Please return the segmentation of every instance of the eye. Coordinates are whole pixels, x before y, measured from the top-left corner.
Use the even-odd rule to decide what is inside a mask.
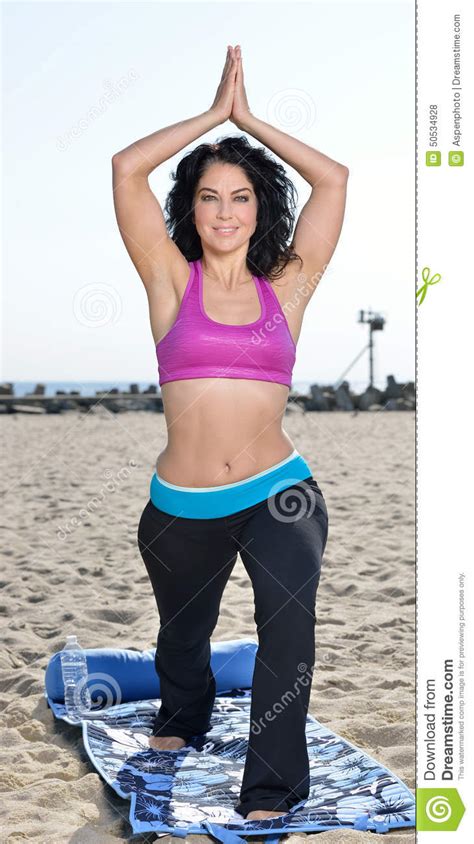
[[[248,202],[249,198],[244,195],[240,195],[234,198],[244,200],[244,202]],[[204,200],[210,199],[214,199],[216,197],[213,195],[203,195],[202,198]]]

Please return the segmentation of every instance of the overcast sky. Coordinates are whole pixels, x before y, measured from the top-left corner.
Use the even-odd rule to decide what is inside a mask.
[[[110,2],[4,3],[3,8],[4,187],[3,346],[1,380],[157,381],[156,359],[144,288],[122,242],[114,216],[110,159],[114,152],[164,126],[200,113],[210,107],[221,75],[227,44],[241,43],[248,99],[253,113],[350,167],[346,214],[341,238],[328,270],[306,310],[293,379],[334,383],[367,342],[368,328],[357,323],[359,309],[371,307],[386,316],[385,330],[376,334],[376,379],[392,373],[400,380],[414,379],[415,284],[414,279],[414,142],[415,120],[414,59],[414,3],[222,2],[215,3]],[[234,125],[226,122],[163,164],[150,177],[151,185],[162,205],[171,184],[169,174],[185,151],[203,141],[238,132]],[[369,371],[366,354],[347,376],[351,384],[365,383]],[[310,188],[291,167],[286,168],[298,191],[300,208],[309,196]]]

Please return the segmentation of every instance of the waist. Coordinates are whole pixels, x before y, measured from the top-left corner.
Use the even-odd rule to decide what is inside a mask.
[[[236,482],[214,487],[187,487],[169,483],[159,476],[157,472],[153,474],[150,486],[150,498],[155,507],[171,515],[188,518],[210,519],[230,515],[260,502],[295,484],[312,476],[311,467],[295,448],[289,456],[263,471]]]
[[[171,390],[164,395],[164,408],[167,431],[167,442],[156,463],[157,474],[169,482],[185,486],[209,487],[222,483],[239,481],[272,465],[289,455],[294,446],[282,425],[286,406],[285,390],[277,385],[249,382],[223,381],[179,383],[167,385]]]

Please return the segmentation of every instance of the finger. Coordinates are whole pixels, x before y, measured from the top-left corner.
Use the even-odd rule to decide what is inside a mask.
[[[235,76],[237,68],[237,62],[235,58],[232,58],[231,61],[229,68],[228,68],[226,76],[231,79],[236,77]]]
[[[227,50],[226,57],[223,70],[223,77],[230,63],[230,50],[228,46]]]
[[[237,60],[236,75],[236,80],[239,84],[240,83],[242,79],[242,69],[241,60],[239,59]]]
[[[232,57],[232,52],[231,48],[229,48],[227,53],[226,62],[226,67],[230,66],[231,65],[233,56]]]
[[[230,59],[230,53],[229,48],[228,48],[223,70],[222,77],[223,78],[226,72],[229,65]]]

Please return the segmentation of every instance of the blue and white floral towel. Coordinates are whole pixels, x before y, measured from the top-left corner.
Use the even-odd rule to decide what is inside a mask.
[[[236,689],[216,697],[210,731],[206,735],[194,738],[182,750],[170,753],[149,749],[148,739],[160,700],[139,701],[114,706],[92,713],[82,723],[84,744],[94,766],[109,785],[123,798],[131,799],[130,820],[134,833],[152,831],[184,836],[190,833],[217,834],[223,842],[238,841],[237,835],[274,835],[275,842],[285,832],[310,831],[349,828],[383,833],[395,828],[415,826],[415,799],[408,787],[388,769],[308,715],[306,730],[311,779],[309,797],[284,816],[266,821],[245,821],[233,808],[238,802],[250,723],[250,689]],[[63,719],[66,713],[62,704],[54,704],[53,713]]]

